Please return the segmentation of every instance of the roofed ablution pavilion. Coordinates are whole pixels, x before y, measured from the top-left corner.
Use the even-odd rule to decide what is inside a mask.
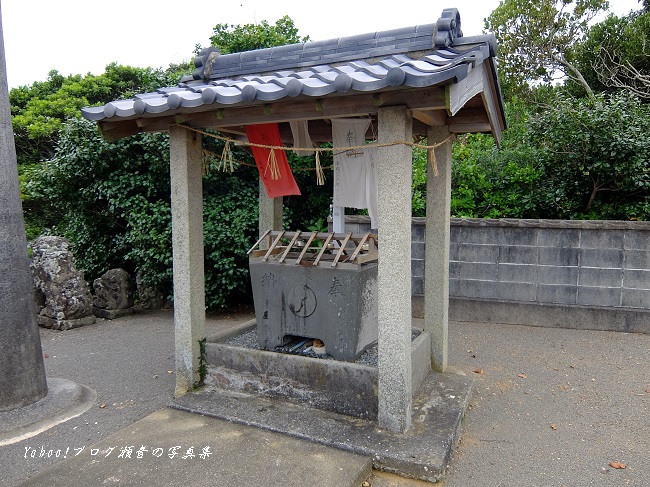
[[[223,55],[210,47],[195,59],[195,73],[183,78],[178,85],[83,110],[84,117],[97,122],[106,140],[114,140],[141,132],[170,131],[174,277],[174,315],[176,343],[176,396],[190,390],[198,375],[199,339],[203,338],[205,317],[202,209],[202,129],[210,129],[247,144],[247,127],[276,123],[282,148],[297,146],[290,122],[305,123],[314,148],[332,140],[332,120],[347,118],[370,119],[368,134],[376,134],[377,222],[378,256],[377,279],[378,365],[376,375],[377,422],[380,428],[401,433],[411,426],[414,393],[430,367],[442,373],[447,365],[448,275],[451,162],[451,147],[455,134],[489,132],[499,141],[506,122],[497,76],[495,39],[492,34],[463,38],[457,9],[445,9],[438,22],[388,31]],[[427,176],[425,315],[423,336],[428,339],[425,371],[412,367],[411,266],[411,185],[412,145],[426,138],[430,161]],[[260,182],[260,236],[267,230],[282,230],[282,197],[270,198]]]

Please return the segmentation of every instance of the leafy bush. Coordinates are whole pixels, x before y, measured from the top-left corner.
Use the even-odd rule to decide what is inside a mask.
[[[497,147],[492,136],[485,134],[471,134],[459,136],[453,144],[452,155],[451,217],[492,218],[535,218],[543,215],[538,188],[542,174],[540,165],[537,161],[537,150],[530,142],[528,131],[529,107],[520,100],[515,99],[506,106],[510,127],[504,132],[501,146]],[[427,152],[416,147],[413,152],[413,182],[412,203],[414,216],[426,216],[426,182]]]
[[[452,195],[452,215],[458,217],[489,218],[533,218],[539,216],[537,185],[541,174],[532,161],[529,154],[519,148],[509,148],[505,145],[499,150],[495,145],[491,136],[483,134],[471,134],[460,138],[453,147]]]
[[[168,134],[140,134],[109,144],[101,136],[93,122],[77,119],[68,121],[62,130],[54,159],[35,170],[26,187],[28,194],[45,202],[51,231],[65,235],[72,242],[79,267],[85,271],[87,280],[92,280],[112,267],[122,267],[133,275],[140,271],[146,283],[160,287],[170,296],[172,291],[172,261]],[[204,233],[206,281],[206,303],[211,309],[222,308],[246,297],[248,278],[246,252],[254,242],[257,231],[257,172],[244,169],[234,174],[211,171],[204,179]],[[205,146],[218,151],[212,139],[206,139]],[[238,158],[245,158],[246,154],[238,154]]]
[[[427,166],[428,162],[427,155],[427,151],[416,147],[413,149],[412,168],[412,212],[413,216],[420,217],[426,216],[426,186]]]
[[[316,185],[315,156],[300,157],[295,155],[292,151],[287,151],[288,159],[298,186],[302,192],[301,196],[290,196],[284,198],[284,208],[283,221],[285,229],[300,230],[306,230],[320,220],[326,227],[333,195],[333,172],[330,168],[333,164],[332,151],[322,151],[319,156],[325,177],[325,184],[321,186]]]
[[[550,218],[589,219],[649,219],[648,200],[650,193],[650,108],[628,93],[622,92],[609,95],[600,94],[590,98],[576,99],[565,96],[558,97],[555,103],[531,120],[531,140],[538,148],[544,176],[542,193],[546,212]]]
[[[240,165],[234,173],[212,170],[204,178],[204,241],[206,305],[210,309],[227,308],[250,299],[250,283],[247,251],[257,241],[258,229],[258,207],[259,187],[257,169]],[[212,144],[214,149],[222,143],[213,139],[204,138],[204,146],[208,147]],[[237,154],[236,159],[241,160],[248,157],[243,153]]]

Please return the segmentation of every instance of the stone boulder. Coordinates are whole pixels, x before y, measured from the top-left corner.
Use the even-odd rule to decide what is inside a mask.
[[[82,272],[77,270],[75,264],[69,241],[63,237],[53,236],[41,236],[32,243],[32,253],[31,266],[34,283],[35,298],[39,311],[37,319],[40,326],[60,330],[65,330],[89,324],[95,323],[96,319],[92,311],[92,295]]]
[[[165,302],[163,293],[156,287],[145,284],[142,279],[142,276],[139,272],[136,276],[136,284],[138,299],[138,308],[145,310],[154,310],[161,309]]]
[[[134,294],[130,274],[123,269],[118,268],[109,270],[100,277],[94,280],[93,285],[95,296],[93,302],[93,312],[96,316],[108,319],[114,319],[121,316],[133,314]]]

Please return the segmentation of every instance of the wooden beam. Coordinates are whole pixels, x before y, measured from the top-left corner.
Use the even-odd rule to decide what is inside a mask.
[[[247,136],[246,131],[244,126],[237,126],[233,127],[222,127],[218,130],[221,132],[233,135],[235,139],[247,140]]]
[[[328,249],[328,245],[332,239],[335,235],[334,233],[330,233],[325,240],[321,249],[318,253],[317,256],[312,265],[316,267],[324,254]]]
[[[262,260],[264,262],[266,262],[281,239],[285,232],[284,231],[280,231],[273,242],[270,246]]]
[[[335,258],[332,263],[330,267],[335,267],[343,254],[352,234],[353,233],[347,233],[342,243],[340,243],[340,246]]]
[[[453,133],[489,133],[493,130],[489,122],[484,123],[450,123],[449,127],[449,131]]]
[[[286,257],[293,247],[300,236],[301,232],[302,231],[296,231],[296,232],[287,247],[282,255],[277,262],[281,263],[284,261]]]
[[[142,131],[138,126],[135,120],[129,120],[121,123],[105,122],[99,122],[98,125],[105,140],[109,142],[113,142],[122,138],[138,133]]]
[[[302,251],[297,259],[294,263],[294,264],[299,265],[307,252],[310,248],[312,243],[316,237],[318,233],[318,232],[314,231],[311,235],[308,240],[305,244]]]
[[[448,119],[449,124],[456,124],[479,123],[489,123],[489,119],[485,109],[481,107],[482,108],[464,108],[459,111],[455,116]],[[477,96],[478,99],[482,102],[481,96]]]
[[[381,92],[375,95],[374,94],[376,107],[401,106],[405,106],[411,110],[435,110],[446,109],[446,89],[443,85],[420,89],[412,89],[408,91],[402,90],[391,92]]]
[[[413,110],[412,114],[415,119],[429,126],[443,126],[447,124],[447,114],[445,110]]]

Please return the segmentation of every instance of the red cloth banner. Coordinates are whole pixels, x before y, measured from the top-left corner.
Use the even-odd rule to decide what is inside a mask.
[[[253,145],[251,147],[253,155],[268,196],[273,198],[290,195],[302,195],[293,176],[284,150],[259,147]],[[280,137],[279,128],[277,123],[250,125],[246,127],[246,131],[249,142],[256,144],[275,146],[282,146],[282,142]],[[273,149],[274,155],[270,154]]]

